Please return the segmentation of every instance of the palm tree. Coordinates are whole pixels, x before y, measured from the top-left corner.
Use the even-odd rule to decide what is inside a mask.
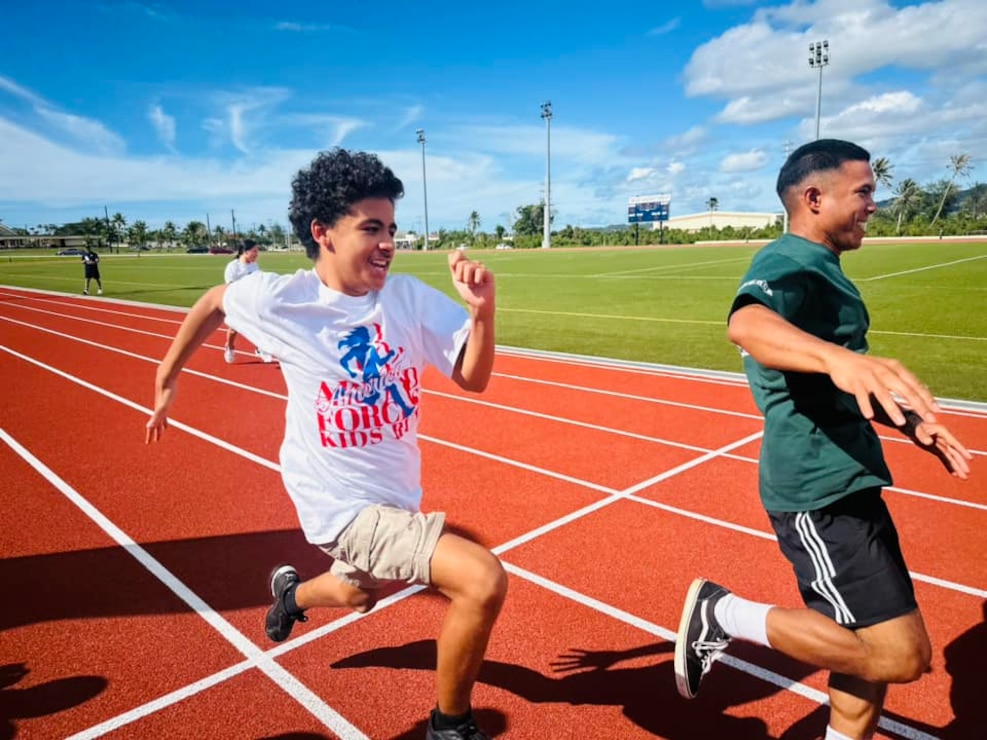
[[[718,202],[718,198],[714,197],[710,197],[706,202],[706,205],[709,211],[710,217],[710,226],[712,229],[713,223],[713,212],[718,210],[719,205]]]
[[[900,235],[902,222],[905,216],[914,205],[921,191],[916,181],[910,178],[906,178],[900,182],[895,190],[895,195],[894,208],[897,212],[896,235]]]
[[[478,230],[481,223],[481,219],[479,213],[474,210],[471,213],[468,219],[468,230],[470,234],[470,238],[471,244],[475,243],[476,231]]]
[[[882,157],[875,159],[872,163],[872,170],[877,183],[889,188],[891,187],[893,180],[892,176],[893,166],[886,157]]]
[[[122,240],[125,232],[125,228],[127,224],[127,220],[122,213],[118,212],[111,217],[109,227],[113,239],[117,244],[117,251],[119,251],[119,244]]]
[[[178,232],[176,224],[170,220],[165,222],[160,231],[161,239],[167,244],[168,248],[172,247],[178,236]]]
[[[138,220],[133,223],[128,231],[128,239],[136,243],[139,251],[146,244],[148,236],[148,230],[147,225],[143,220]]]
[[[966,176],[972,168],[969,154],[963,153],[951,155],[949,167],[951,171],[947,186],[943,190],[943,194],[936,212],[931,222],[930,226],[934,225],[940,216],[948,197],[953,190],[952,187],[956,178],[960,176]]]

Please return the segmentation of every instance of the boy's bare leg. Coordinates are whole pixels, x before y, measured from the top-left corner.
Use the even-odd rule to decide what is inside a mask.
[[[296,604],[300,609],[304,610],[314,607],[347,607],[361,613],[368,612],[376,603],[377,599],[376,592],[364,590],[340,580],[328,571],[314,578],[300,583],[295,590],[294,596]]]
[[[438,710],[445,715],[460,715],[469,711],[471,692],[484,657],[491,632],[506,596],[507,576],[499,560],[487,549],[473,542],[445,532],[439,539],[431,560],[431,584],[451,600],[437,643],[437,661],[436,678]]]

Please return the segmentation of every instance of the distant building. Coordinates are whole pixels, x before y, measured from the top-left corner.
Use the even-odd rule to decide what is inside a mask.
[[[86,241],[85,236],[21,235],[0,223],[0,249],[8,249],[34,247],[54,248],[77,247],[85,247]]]
[[[421,237],[414,232],[409,231],[405,232],[399,230],[394,237],[395,249],[415,249],[417,242]],[[429,244],[432,245],[438,242],[438,234],[430,234],[428,240]]]
[[[668,218],[663,224],[663,229],[676,229],[693,232],[712,227],[720,229],[731,227],[735,229],[745,228],[760,229],[775,224],[778,220],[783,218],[783,213],[753,212],[740,212],[715,210]],[[660,227],[657,222],[652,225],[656,230]]]

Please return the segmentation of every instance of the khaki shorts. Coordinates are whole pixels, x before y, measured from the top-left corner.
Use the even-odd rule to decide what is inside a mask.
[[[430,585],[430,561],[444,526],[445,513],[413,513],[391,506],[371,505],[361,511],[353,521],[344,529],[335,542],[319,546],[335,560],[329,571],[341,581],[365,590],[376,590],[384,583],[394,581]]]

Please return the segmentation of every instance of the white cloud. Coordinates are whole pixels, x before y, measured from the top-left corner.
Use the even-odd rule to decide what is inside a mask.
[[[673,31],[679,27],[680,23],[680,17],[675,17],[661,25],[650,29],[647,33],[648,36],[657,36],[664,35]]]
[[[655,177],[659,172],[656,168],[650,167],[634,167],[627,176],[627,183],[649,179]]]
[[[176,122],[173,116],[167,115],[161,105],[157,104],[150,108],[148,115],[160,141],[169,149],[174,149],[176,138]]]
[[[735,153],[727,155],[720,163],[720,171],[725,173],[746,172],[761,169],[767,163],[767,156],[763,151],[757,150],[753,150],[745,153]]]
[[[682,173],[686,170],[686,166],[684,163],[677,161],[672,161],[667,165],[666,170],[670,175],[674,176],[678,175]]]
[[[54,127],[69,135],[88,148],[104,153],[121,152],[126,148],[124,141],[120,136],[111,131],[98,121],[44,107],[39,107],[35,110],[39,116]]]

